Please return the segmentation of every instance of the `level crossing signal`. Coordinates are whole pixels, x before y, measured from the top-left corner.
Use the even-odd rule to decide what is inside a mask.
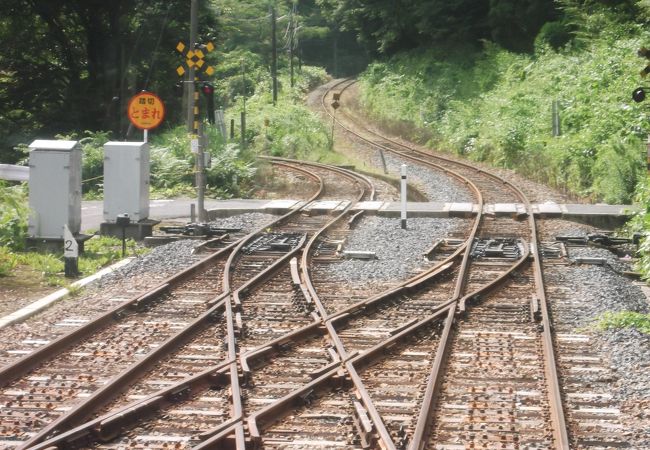
[[[214,104],[214,86],[210,83],[204,82],[201,88],[201,90],[206,100],[206,109],[208,121],[211,125],[215,123]]]
[[[193,50],[187,48],[187,46],[182,42],[178,42],[176,49],[186,60],[178,66],[176,70],[179,76],[183,76],[189,68],[195,68],[198,72],[202,72],[210,76],[214,74],[214,68],[206,63],[205,59],[206,53],[210,53],[216,47],[210,42],[202,46],[206,52],[205,54],[201,48],[197,48]]]

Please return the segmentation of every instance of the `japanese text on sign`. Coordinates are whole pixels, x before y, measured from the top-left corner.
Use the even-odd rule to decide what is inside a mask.
[[[163,121],[165,114],[165,108],[163,103],[158,96],[149,92],[142,92],[131,98],[128,107],[128,117],[132,124],[138,128],[143,129],[149,129],[157,127]]]

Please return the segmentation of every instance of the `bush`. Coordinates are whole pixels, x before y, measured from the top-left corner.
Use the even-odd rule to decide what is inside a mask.
[[[0,247],[0,276],[5,276],[9,275],[12,270],[16,267],[17,263],[17,259],[15,255],[9,251],[9,249],[4,247]]]
[[[301,159],[322,160],[329,157],[331,145],[329,128],[311,111],[303,104],[303,98],[309,89],[326,81],[326,74],[322,68],[303,66],[302,71],[296,71],[296,84],[293,90],[289,90],[290,82],[286,73],[282,74],[277,105],[273,107],[270,80],[265,78],[256,88],[255,93],[247,102],[247,144],[251,152],[264,155]],[[239,124],[239,109],[230,112]]]
[[[555,35],[551,25],[542,30],[536,55],[515,54],[488,43],[480,54],[452,49],[446,51],[416,51],[399,55],[385,62],[372,64],[361,77],[362,103],[374,117],[393,123],[407,121],[426,132],[414,136],[430,136],[429,145],[476,160],[515,170],[525,176],[599,201],[628,202],[632,200],[635,185],[644,177],[642,137],[650,131],[646,109],[632,102],[631,90],[638,82],[639,61],[634,55],[643,42],[650,42],[650,33],[626,22],[619,22],[615,14],[596,8],[586,15],[577,18],[576,33],[581,45],[575,40],[556,52],[550,44]],[[551,106],[554,99],[559,101],[562,137],[551,136]]]
[[[27,225],[29,210],[27,197],[24,186],[9,186],[4,182],[0,181],[0,247],[16,250],[23,248],[27,232]]]

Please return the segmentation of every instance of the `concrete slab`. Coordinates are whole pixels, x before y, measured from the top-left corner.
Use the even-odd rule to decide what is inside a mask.
[[[560,217],[563,213],[562,209],[559,204],[553,203],[545,203],[543,204],[538,204],[532,205],[533,213],[536,215],[543,217]]]
[[[370,212],[376,212],[383,208],[386,204],[386,202],[380,201],[366,201],[362,202],[358,202],[352,209],[355,211],[359,211],[362,210]]]
[[[604,205],[543,203],[531,205],[534,215],[543,218],[559,217],[609,229],[619,226],[631,216],[634,206],[628,205]],[[288,199],[270,200],[243,199],[219,200],[206,199],[209,220],[245,213],[258,212],[274,214],[284,214],[293,209],[303,206],[304,202]],[[472,203],[438,202],[407,202],[407,217],[470,217],[478,213],[478,205]],[[177,199],[175,200],[154,200],[150,202],[150,215],[152,219],[161,219],[176,218],[189,221],[190,205],[195,200],[187,199]],[[401,209],[400,202],[367,201],[359,203],[353,207],[354,211],[364,211],[390,217],[399,217]],[[520,216],[526,213],[523,204],[515,203],[485,204],[486,212],[498,215],[507,215]],[[84,202],[82,209],[82,228],[87,229],[87,217],[92,218],[98,227],[102,220],[94,220],[97,217],[101,218],[101,202]],[[308,206],[307,210],[322,213],[343,210],[349,203],[336,200],[329,201],[317,201]]]
[[[605,229],[613,229],[622,226],[632,215],[635,210],[635,206],[629,205],[581,204],[567,204],[561,206],[563,211],[562,218],[569,220],[588,224]]]
[[[448,217],[449,215],[448,211],[446,208],[447,203],[441,202],[407,202],[407,217]],[[401,214],[401,202],[389,202],[381,209],[380,214],[389,217],[399,217]]]
[[[273,200],[268,202],[264,205],[264,209],[279,209],[288,210],[299,207],[303,202],[295,200],[285,199],[287,200]]]
[[[142,241],[144,238],[152,235],[154,226],[161,222],[157,220],[146,219],[138,222],[131,223],[124,228],[124,237],[133,239],[137,241]],[[100,224],[100,234],[103,236],[111,236],[121,238],[122,236],[122,226],[115,223],[103,222],[105,223]]]
[[[447,208],[449,216],[456,217],[468,217],[474,214],[478,211],[478,205],[471,203],[462,203],[454,202],[449,204],[448,204]]]
[[[349,205],[348,201],[329,200],[327,201],[316,201],[309,203],[305,209],[308,212],[321,212],[325,213],[333,211],[337,211],[345,209]]]

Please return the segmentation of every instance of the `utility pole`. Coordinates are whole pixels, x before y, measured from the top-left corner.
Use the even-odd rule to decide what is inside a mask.
[[[198,221],[202,223],[206,221],[206,216],[204,206],[205,188],[203,143],[201,137],[201,130],[199,126],[198,84],[194,66],[190,66],[188,72],[187,92],[188,98],[188,114],[187,116],[188,128],[191,134],[191,148],[196,160],[195,166],[196,172],[195,180],[197,188],[197,197]],[[190,21],[190,38],[189,47],[190,51],[194,51],[197,43],[198,25],[198,0],[191,0]]]
[[[290,14],[290,23],[289,27],[290,37],[289,47],[290,69],[290,85],[292,89],[295,86],[294,71],[294,44],[295,26],[294,17],[295,7],[295,3]]]
[[[271,6],[272,44],[272,64],[271,68],[272,76],[272,91],[273,105],[275,106],[277,102],[277,91],[278,87],[277,72],[277,51],[276,28],[276,11],[275,6]]]
[[[333,72],[334,78],[338,78],[338,30],[336,27],[333,31]]]
[[[195,66],[190,66],[188,72],[188,79],[186,85],[186,91],[188,103],[187,118],[187,123],[188,131],[192,133],[195,129],[194,118],[195,97],[194,93],[196,92],[195,85]],[[195,48],[197,40],[198,28],[198,0],[191,0],[190,34],[189,49],[193,51]]]

